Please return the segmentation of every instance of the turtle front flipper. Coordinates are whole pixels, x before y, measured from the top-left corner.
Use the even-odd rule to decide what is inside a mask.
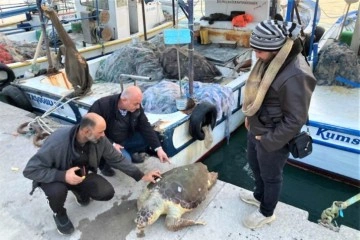
[[[167,216],[165,222],[167,228],[172,231],[177,231],[189,226],[198,225],[204,225],[207,223],[203,222],[200,222],[188,219],[180,218],[176,218],[169,216]]]

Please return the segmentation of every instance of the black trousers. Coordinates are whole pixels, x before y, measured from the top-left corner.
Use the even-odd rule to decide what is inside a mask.
[[[145,141],[144,137],[138,132],[134,132],[136,133],[131,137],[121,144],[121,145],[125,148],[121,150],[123,156],[130,162],[132,161],[131,156],[133,153],[138,152],[144,152],[147,150],[148,146]],[[99,169],[102,170],[105,168],[110,168],[110,167],[106,162],[105,158],[101,158],[99,165]]]
[[[265,216],[272,216],[274,212],[276,206],[279,200],[283,181],[283,169],[286,162],[289,156],[289,151],[287,146],[275,151],[271,152],[267,152],[261,145],[260,141],[256,140],[254,135],[248,132],[247,151],[247,156],[249,164],[253,172],[255,180],[255,184],[254,197],[261,202],[260,208],[260,212]]]
[[[74,191],[82,197],[89,197],[95,200],[100,201],[107,201],[113,198],[115,192],[113,186],[105,178],[100,175],[93,173],[89,173],[86,177],[83,182],[77,185],[70,185],[66,183],[62,182],[42,183],[39,185],[44,192],[48,199],[48,202],[53,212],[61,215],[67,212],[64,207],[65,201],[67,197],[68,191]]]

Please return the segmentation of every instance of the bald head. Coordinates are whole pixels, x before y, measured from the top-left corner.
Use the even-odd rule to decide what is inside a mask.
[[[89,141],[94,142],[92,143],[97,143],[99,139],[105,136],[106,124],[104,118],[97,114],[92,112],[85,115],[84,115],[80,123],[79,131],[78,131],[77,135],[77,139],[79,143],[85,143]]]
[[[142,97],[142,93],[141,89],[137,86],[131,86],[127,87],[122,93],[121,96],[123,98],[127,98],[127,99],[139,97],[139,96]]]
[[[141,89],[137,86],[128,86],[121,94],[121,96],[119,104],[119,108],[123,110],[127,110],[128,111],[133,112],[140,108],[142,100],[142,93]]]
[[[83,127],[88,127],[93,128],[98,125],[102,125],[106,126],[106,123],[104,119],[99,115],[95,113],[91,112],[83,116],[83,117],[80,123],[80,129],[85,128]]]

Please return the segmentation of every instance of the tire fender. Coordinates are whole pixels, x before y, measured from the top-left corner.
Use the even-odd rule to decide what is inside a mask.
[[[198,140],[204,140],[205,136],[205,134],[203,130],[202,131],[202,127],[207,125],[211,125],[211,130],[215,127],[217,115],[217,111],[215,105],[212,104],[208,102],[202,102],[198,104],[197,104],[194,109],[190,117],[189,128],[189,132],[192,137]]]
[[[3,71],[7,73],[7,78],[3,80],[0,80],[0,90],[1,90],[8,85],[15,79],[15,75],[12,69],[7,66],[4,64],[0,63],[0,72]]]
[[[14,106],[30,112],[33,110],[32,106],[29,99],[27,97],[24,92],[22,92],[18,87],[11,85],[7,85],[9,86],[4,87],[1,92],[5,98],[8,103]]]

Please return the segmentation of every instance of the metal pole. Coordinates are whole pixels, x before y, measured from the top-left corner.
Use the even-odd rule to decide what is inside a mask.
[[[294,3],[295,5],[294,0],[288,0],[287,7],[286,19],[284,19],[288,22],[292,21],[293,17],[293,13],[294,5]]]
[[[175,0],[172,0],[172,7],[173,15],[172,13],[173,19],[173,26],[177,25],[176,24],[175,15]]]
[[[273,0],[272,3],[272,5],[270,9],[271,9],[270,15],[272,20],[273,18],[274,20],[275,15],[277,11],[277,0]]]
[[[193,54],[194,48],[193,29],[193,21],[194,23],[193,16],[193,0],[188,0],[189,11],[188,14],[189,16],[188,23],[190,31],[190,38],[191,40],[188,47],[189,51],[189,55],[188,53],[189,59],[189,68],[188,72],[189,82],[189,92],[190,98],[192,98],[193,92],[194,71],[193,66]]]
[[[147,34],[146,23],[145,8],[145,4],[144,0],[141,0],[142,10],[143,23],[144,35],[144,40],[147,41]]]
[[[316,2],[314,14],[312,29],[312,31],[310,39],[310,44],[308,56],[309,56],[308,59],[311,60],[311,54],[313,50],[313,46],[315,34],[317,15],[319,3],[319,0],[316,0]]]
[[[55,69],[52,62],[49,45],[49,41],[47,36],[46,33],[46,28],[45,24],[43,11],[41,8],[42,1],[41,0],[37,0],[37,5],[39,12],[39,16],[41,24],[42,31],[44,35],[44,39],[46,47],[46,54],[48,62],[48,70],[49,72],[53,72]]]
[[[359,55],[360,55],[360,14],[359,16],[360,8],[360,3],[359,5],[358,12],[353,35],[352,38],[350,49],[352,50]]]
[[[341,28],[336,39],[338,42],[339,40],[341,35],[345,24],[346,22],[347,17],[350,7],[351,3],[348,3],[347,9],[345,15],[343,19],[343,24],[342,22]]]

